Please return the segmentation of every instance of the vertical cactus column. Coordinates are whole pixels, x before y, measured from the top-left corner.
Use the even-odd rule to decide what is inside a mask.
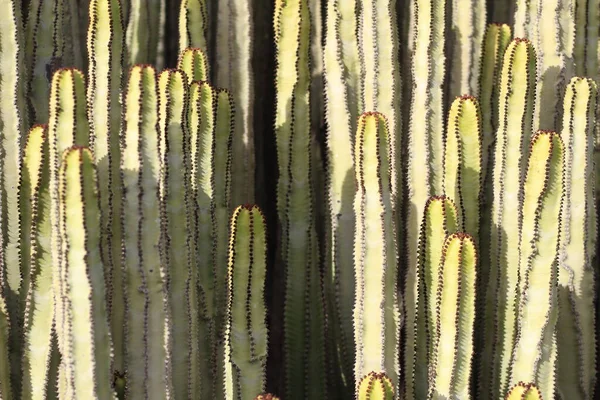
[[[297,0],[287,1],[277,0],[275,4],[275,36],[277,65],[276,78],[276,90],[277,94],[275,124],[279,177],[277,185],[277,208],[281,232],[279,252],[286,275],[286,287],[284,313],[284,333],[286,398],[292,400],[319,396],[325,392],[323,321],[323,300],[319,294],[321,282],[318,266],[317,243],[313,206],[313,193],[311,173],[310,106],[309,98],[310,80],[309,60],[310,20],[307,0]]]
[[[334,369],[337,368],[335,381],[342,381],[341,376],[346,377],[346,388],[340,395],[348,398],[354,394],[354,334],[352,312],[355,282],[352,253],[354,225],[353,201],[355,189],[353,157],[352,152],[359,113],[362,108],[360,104],[360,95],[361,65],[359,61],[357,30],[357,3],[353,1],[341,1],[327,1],[325,44],[324,49],[324,83],[327,130],[326,136],[328,172],[326,177],[327,199],[325,282],[327,292],[328,312],[330,331],[337,339],[330,344],[332,349],[328,356]]]
[[[217,86],[229,89],[232,94],[236,107],[234,126],[235,126],[232,145],[232,175],[231,196],[232,204],[240,204],[254,201],[255,162],[254,157],[254,86],[252,58],[254,36],[253,25],[254,2],[246,0],[222,0],[218,2],[215,65],[215,82]]]
[[[22,362],[22,391],[21,395],[22,399],[40,400],[46,398],[52,348],[52,333],[54,310],[54,302],[52,286],[52,272],[53,268],[50,244],[48,239],[51,235],[50,214],[48,126],[37,125],[30,130],[24,151],[23,164],[23,173],[21,177],[21,195],[22,208],[29,203],[31,216],[28,222],[22,221],[22,231],[23,243],[29,245],[28,253],[23,253],[22,264],[29,264],[30,272],[23,279],[28,281],[25,305],[25,314],[23,326],[24,346]]]
[[[4,272],[0,272],[0,350],[0,395],[4,399],[13,399],[12,393],[13,393],[10,374],[11,370],[11,366],[9,352],[10,317],[8,313],[5,278]]]
[[[362,378],[358,386],[356,398],[359,400],[394,400],[394,393],[393,384],[389,378],[383,373],[379,373],[371,372]]]
[[[258,207],[246,205],[237,207],[232,216],[229,248],[227,324],[225,351],[227,360],[226,369],[225,391],[227,399],[239,399],[261,393],[265,390],[266,383],[267,335],[264,289],[266,274],[266,229],[264,217]]]
[[[524,179],[528,149],[532,130],[532,123],[535,89],[536,58],[533,47],[528,40],[514,39],[505,52],[500,83],[499,106],[499,122],[494,150],[493,185],[493,201],[491,215],[486,217],[491,219],[489,271],[485,307],[485,346],[480,356],[480,396],[493,398],[503,394],[502,388],[507,388],[510,361],[516,330],[516,319],[515,310],[519,285],[518,279],[519,241],[521,234],[521,219],[514,217],[519,215],[522,203],[522,183]],[[493,360],[491,368],[489,360]]]
[[[411,14],[409,18],[409,47],[412,51],[410,76],[412,81],[408,129],[406,186],[407,190],[405,209],[404,246],[407,252],[406,263],[404,300],[407,326],[412,327],[416,322],[417,296],[416,287],[418,239],[425,203],[430,196],[443,194],[443,141],[444,121],[443,108],[444,102],[443,85],[445,73],[445,20],[446,0],[412,0],[410,4]],[[416,340],[413,330],[409,329],[406,335],[406,370],[412,370],[410,363],[415,357],[414,352]],[[408,385],[406,396],[411,399],[414,395]]]
[[[90,128],[90,143],[97,168],[101,213],[102,237],[101,242],[106,273],[108,309],[110,318],[115,355],[115,368],[123,373],[123,356],[124,352],[123,337],[124,315],[121,256],[121,186],[119,177],[120,153],[119,144],[121,117],[121,86],[123,82],[124,32],[119,0],[92,0],[89,5],[88,52],[88,73],[87,98]]]
[[[505,397],[505,400],[542,400],[543,398],[539,390],[536,386],[532,384],[528,384],[520,382],[510,390]]]
[[[201,49],[207,51],[207,47],[206,34],[208,26],[208,21],[207,8],[204,0],[182,0],[180,5],[179,24],[179,51],[182,52],[186,49],[192,47]]]
[[[559,276],[559,314],[557,326],[558,353],[557,390],[563,398],[592,398],[596,378],[595,374],[596,353],[594,299],[595,280],[597,276],[593,262],[596,251],[597,229],[593,156],[595,127],[596,123],[595,112],[597,104],[597,86],[591,79],[573,78],[567,88],[564,103],[563,129],[561,134],[565,147],[565,167],[564,184],[565,190],[560,231]]]
[[[486,0],[452,0],[450,15],[451,20],[448,32],[448,38],[450,50],[449,85],[447,95],[451,98],[465,94],[476,94],[479,90],[479,80],[481,64],[481,49],[486,29],[486,19],[487,15]]]
[[[429,391],[429,365],[434,356],[433,352],[434,338],[438,325],[436,314],[440,264],[443,255],[444,245],[447,236],[456,232],[460,224],[458,211],[455,204],[450,198],[443,196],[436,196],[429,199],[425,206],[420,234],[417,272],[416,291],[417,308],[415,312],[415,326],[408,327],[407,331],[412,329],[415,339],[413,350],[414,358],[406,361],[407,370],[406,385],[406,391],[414,394],[414,398],[427,398]]]
[[[600,16],[600,8],[595,0],[572,0],[575,10],[574,15],[569,15],[570,19],[574,17],[574,49],[573,53],[575,64],[575,74],[579,76],[587,76],[593,79],[597,80],[598,76],[598,47]]]
[[[184,73],[178,70],[166,70],[158,77],[159,103],[159,124],[160,128],[159,153],[162,159],[163,173],[161,180],[161,189],[163,213],[162,246],[164,253],[164,263],[168,269],[167,287],[172,314],[171,327],[173,337],[172,364],[174,398],[197,397],[189,392],[191,387],[192,371],[198,360],[193,358],[198,356],[190,351],[195,333],[190,330],[190,322],[197,317],[197,306],[192,300],[191,293],[192,277],[191,252],[193,248],[193,237],[190,227],[190,220],[193,216],[189,189],[190,185],[189,167],[190,163],[188,150],[189,139],[185,120],[187,111],[188,91],[187,78]]]
[[[126,64],[130,65],[141,64],[151,64],[156,65],[159,58],[159,49],[163,34],[164,27],[162,22],[164,22],[165,0],[131,0],[129,6],[129,18],[126,30],[126,35],[127,55]]]
[[[205,52],[199,48],[187,48],[181,52],[178,61],[177,68],[185,73],[190,84],[194,81],[209,81],[209,64]]]
[[[544,398],[553,399],[555,382],[556,344],[555,327],[558,313],[557,300],[558,248],[563,196],[563,167],[564,149],[559,135],[551,131],[539,131],[532,140],[526,179],[524,183],[523,195],[521,240],[520,247],[519,274],[521,278],[520,291],[518,309],[518,316],[514,342],[514,347],[509,366],[510,380],[499,387],[503,394],[513,385],[521,381],[535,382]]]
[[[60,290],[61,297],[57,305],[62,316],[61,323],[56,325],[56,331],[63,345],[61,353],[66,385],[65,392],[59,393],[59,398],[90,398],[109,399],[114,398],[112,386],[112,347],[105,300],[105,289],[104,266],[101,259],[100,248],[100,214],[95,169],[91,152],[85,148],[75,147],[66,151],[58,175],[59,180],[60,234],[62,240],[61,261],[58,267],[62,282]]]
[[[456,233],[447,237],[440,262],[436,298],[436,317],[435,331],[431,332],[433,343],[430,364],[430,375],[429,398],[435,399],[464,398],[470,398],[471,367],[473,356],[473,334],[475,318],[476,276],[477,255],[473,238],[468,234]]]
[[[392,171],[393,170],[389,132],[386,119],[379,113],[365,113],[360,118],[356,138],[355,153],[356,179],[358,186],[354,203],[356,226],[354,245],[354,253],[356,280],[356,294],[354,313],[356,352],[355,377],[362,377],[373,371],[382,369],[390,379],[396,392],[399,388],[400,358],[399,342],[400,328],[400,298],[397,291],[398,265],[398,254],[396,240],[396,220],[393,212]],[[354,383],[358,387],[358,379]]]
[[[126,304],[124,338],[127,391],[128,398],[162,399],[172,397],[171,370],[170,309],[167,288],[167,267],[163,263],[165,250],[160,247],[161,232],[159,184],[163,161],[159,156],[158,99],[156,76],[154,69],[149,66],[136,66],[130,71],[128,87],[124,99],[124,131],[119,181],[122,185],[123,206],[120,217],[123,228],[123,248],[124,284]]]

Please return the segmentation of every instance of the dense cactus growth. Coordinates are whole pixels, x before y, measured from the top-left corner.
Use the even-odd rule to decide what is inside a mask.
[[[598,103],[600,8],[598,0],[253,0],[0,0],[0,400],[150,399],[276,400],[333,399],[383,400],[464,399],[590,400],[598,397],[598,311],[597,198],[599,171]]]

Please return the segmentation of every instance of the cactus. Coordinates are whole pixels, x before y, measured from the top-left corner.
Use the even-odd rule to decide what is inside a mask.
[[[179,51],[181,52],[190,47],[194,47],[207,51],[206,34],[208,22],[207,11],[205,0],[181,0],[179,20]]]
[[[131,65],[140,64],[155,64],[160,68],[160,64],[159,51],[164,34],[165,0],[130,0],[129,5],[129,17],[128,24],[126,28],[127,64]]]
[[[505,398],[505,400],[543,400],[542,396],[538,389],[535,385],[531,384],[527,384],[520,382],[512,388],[508,393]]]
[[[561,136],[565,145],[564,159],[565,167],[564,184],[565,190],[560,231],[559,277],[558,302],[560,307],[557,325],[558,362],[557,369],[557,391],[565,398],[592,398],[596,378],[593,372],[596,359],[596,346],[594,334],[594,322],[593,303],[596,273],[592,264],[596,249],[596,221],[593,159],[595,115],[597,100],[597,86],[591,79],[573,78],[567,88],[565,97],[563,130]]]
[[[128,397],[166,398],[172,396],[173,390],[170,375],[171,370],[170,309],[166,284],[167,274],[163,263],[164,253],[160,246],[160,198],[159,194],[160,174],[164,162],[159,156],[159,139],[162,133],[157,129],[158,117],[158,96],[155,70],[149,66],[136,66],[130,71],[124,106],[124,132],[120,170],[123,192],[121,223],[123,228],[123,258],[126,313],[124,339],[126,351],[125,359],[127,384],[126,391]]]
[[[392,173],[393,167],[391,154],[392,150],[387,122],[380,113],[366,113],[361,116],[357,130],[355,151],[356,179],[358,186],[354,204],[356,225],[354,252],[356,279],[356,297],[354,311],[356,354],[355,377],[361,377],[381,366],[389,377],[396,392],[399,386],[399,369],[400,299],[397,293],[398,255],[397,251],[395,217],[393,210]]]
[[[60,296],[56,304],[62,317],[56,328],[61,344],[62,366],[65,376],[65,391],[58,394],[62,398],[115,398],[112,392],[112,348],[106,303],[104,270],[99,249],[101,234],[98,228],[100,224],[100,215],[95,168],[91,152],[85,148],[75,147],[66,151],[58,173],[60,220],[59,225],[61,240],[61,262],[58,267],[61,278]],[[90,373],[94,378],[90,380]]]
[[[429,398],[435,399],[456,398],[468,398],[470,393],[470,387],[471,365],[473,357],[473,331],[475,316],[475,295],[477,255],[473,238],[469,234],[456,233],[446,237],[439,269],[436,299],[436,317],[435,331],[431,333],[433,337],[432,358],[430,362],[430,375]]]
[[[228,319],[225,340],[226,355],[230,360],[226,367],[230,375],[225,381],[225,391],[227,399],[242,398],[247,394],[263,392],[266,384],[267,331],[266,322],[266,308],[264,302],[264,287],[266,272],[266,228],[263,214],[257,206],[238,206],[232,216],[230,235],[229,253],[228,290]]]
[[[379,373],[371,372],[362,378],[358,386],[357,395],[357,400],[392,400],[394,397],[394,391],[392,381],[383,373]]]
[[[198,48],[187,48],[182,51],[178,59],[177,68],[185,73],[188,79],[188,83],[195,81],[209,81],[209,65],[205,52]]]

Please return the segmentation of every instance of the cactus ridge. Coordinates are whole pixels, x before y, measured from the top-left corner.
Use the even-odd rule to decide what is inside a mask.
[[[356,395],[356,400],[390,400],[394,398],[393,382],[383,373],[370,372],[361,379],[358,385],[358,389]]]
[[[505,400],[544,400],[539,390],[534,384],[530,383],[519,382],[509,391],[505,397]]]

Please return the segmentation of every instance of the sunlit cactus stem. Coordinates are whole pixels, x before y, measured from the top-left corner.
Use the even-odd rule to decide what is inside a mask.
[[[555,394],[556,334],[555,330],[558,313],[557,300],[558,248],[563,196],[563,170],[564,150],[562,141],[559,135],[552,131],[540,131],[532,138],[526,178],[523,189],[522,222],[522,231],[520,247],[519,274],[521,278],[519,289],[516,332],[514,342],[514,347],[509,366],[510,380],[505,387],[500,387],[500,391],[506,391],[512,385],[520,381],[535,382],[544,398],[553,399]]]
[[[249,394],[260,393],[265,390],[266,383],[267,333],[264,289],[266,274],[266,229],[264,217],[257,206],[240,206],[234,211],[231,222],[229,249],[227,323],[225,350],[226,354],[226,370],[225,391],[227,399],[245,398]]]
[[[359,385],[359,378],[381,367],[391,380],[395,391],[399,388],[400,351],[399,346],[400,322],[400,298],[397,291],[398,261],[398,251],[396,241],[396,220],[393,211],[392,188],[391,181],[393,168],[389,133],[386,119],[379,113],[366,113],[361,116],[357,130],[355,150],[354,154],[355,158],[357,190],[354,203],[356,226],[354,245],[354,251],[356,282],[354,312],[356,356],[355,369],[355,386]]]
[[[181,0],[179,19],[179,51],[182,52],[187,48],[194,47],[207,51],[207,44],[206,37],[208,25],[208,21],[207,8],[205,0]]]
[[[392,381],[383,373],[370,372],[362,378],[358,386],[356,396],[356,400],[394,400],[394,390]]]
[[[151,64],[160,67],[159,63],[161,56],[159,52],[164,33],[164,24],[166,0],[129,0],[128,24],[126,28],[127,65],[144,64]]]
[[[194,81],[209,81],[209,63],[205,51],[199,48],[185,48],[180,54],[178,59],[177,68],[185,73],[190,84]]]
[[[512,388],[506,395],[504,398],[506,400],[544,400],[539,390],[536,386],[532,384],[528,384],[520,382]]]
[[[416,398],[426,398],[429,392],[429,376],[430,363],[434,358],[433,347],[435,343],[434,336],[437,329],[437,295],[440,282],[439,273],[446,237],[450,234],[456,233],[460,226],[459,215],[456,205],[450,198],[443,196],[439,197],[435,196],[429,199],[425,206],[420,234],[416,285],[417,289],[416,297],[417,305],[415,326],[410,327],[416,339],[414,345],[414,360],[407,360],[406,366],[412,366],[407,375],[407,383],[411,388]]]
[[[97,191],[96,172],[91,152],[85,148],[73,147],[65,152],[58,176],[59,183],[60,233],[63,245],[61,249],[61,261],[58,267],[62,282],[60,290],[60,300],[57,304],[62,316],[61,324],[55,327],[58,336],[63,344],[61,353],[66,382],[65,392],[59,394],[59,398],[87,398],[110,399],[114,398],[112,379],[112,347],[105,299],[106,295],[104,270],[99,249],[101,241],[99,200]]]
[[[124,330],[126,385],[127,398],[165,399],[172,395],[171,370],[170,309],[166,283],[167,272],[163,263],[164,251],[160,246],[161,237],[159,184],[163,161],[159,156],[159,144],[161,133],[158,129],[158,96],[155,69],[149,66],[136,66],[129,72],[129,81],[124,97],[124,131],[120,169],[121,177],[119,181],[123,188],[123,206],[119,220],[124,230],[122,262],[124,269],[125,326]]]

